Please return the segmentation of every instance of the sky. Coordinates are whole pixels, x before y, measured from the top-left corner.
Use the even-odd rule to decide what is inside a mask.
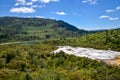
[[[0,0],[0,9],[1,9],[0,13],[0,17],[6,16],[19,17],[29,17],[44,18],[48,18],[58,20],[62,20],[75,26],[79,28],[80,29],[90,30],[107,29],[120,28],[120,0]]]

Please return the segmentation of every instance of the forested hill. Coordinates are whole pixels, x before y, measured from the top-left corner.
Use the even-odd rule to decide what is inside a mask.
[[[63,38],[77,36],[79,36],[85,33],[86,33],[88,32],[84,30],[80,30],[74,26],[67,23],[63,21],[59,21],[50,19],[38,18],[27,18],[11,17],[0,17],[0,42],[5,42],[9,40],[10,41],[21,41],[38,40],[48,39]]]

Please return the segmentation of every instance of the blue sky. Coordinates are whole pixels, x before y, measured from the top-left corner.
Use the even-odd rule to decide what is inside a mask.
[[[71,24],[81,29],[91,30],[102,29],[106,29],[117,28],[119,27],[120,29],[120,0],[0,0],[0,6],[1,10],[0,14],[1,18],[3,16],[9,16],[26,17],[30,17],[45,18],[49,18],[58,20],[62,20]]]

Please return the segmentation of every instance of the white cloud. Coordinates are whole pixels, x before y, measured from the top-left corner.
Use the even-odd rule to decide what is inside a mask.
[[[27,2],[26,5],[33,5],[33,2]]]
[[[115,18],[110,17],[109,20],[113,21],[118,20],[118,17],[113,17]]]
[[[36,10],[30,7],[31,8],[27,7],[20,7],[18,8],[14,8],[10,9],[10,12],[19,13],[32,13],[36,12]]]
[[[54,2],[58,2],[60,0],[40,0],[40,2],[45,3]]]
[[[103,15],[103,16],[98,17],[101,19],[107,19],[111,21],[119,20],[118,19],[118,17],[112,17]]]
[[[45,3],[54,2],[58,2],[60,0],[31,0],[31,2],[38,2]]]
[[[33,3],[32,1],[30,2],[26,2],[26,0],[17,0],[17,3],[16,1],[15,6],[20,6],[20,5],[24,6],[25,5],[29,6],[30,4],[30,6],[34,4]]]
[[[118,6],[117,5],[116,10],[120,10],[120,6]]]
[[[36,12],[35,8],[41,8],[46,6],[46,4],[44,3],[57,2],[60,0],[28,0],[30,1],[26,0],[16,0],[16,2],[14,6],[14,8],[10,9],[10,12],[19,13],[32,13]],[[38,5],[37,3],[38,1]]]
[[[42,4],[44,5],[33,5],[30,7],[35,8],[42,8],[46,6],[47,5]]]
[[[46,18],[43,16],[36,16],[36,18]]]
[[[33,0],[29,1],[23,0],[17,0],[17,3],[16,1],[15,6],[24,5],[34,5],[32,4],[36,2],[47,3],[54,2],[58,2],[60,0]]]
[[[54,19],[55,21],[55,17],[51,17],[50,19]]]
[[[24,0],[17,0],[16,4],[14,4],[16,5],[14,6],[25,5],[26,1]]]
[[[116,10],[112,10],[108,9],[110,10],[106,10],[107,13],[114,12]]]
[[[107,16],[104,15],[99,17],[101,19],[105,18],[109,18],[109,16]]]
[[[39,0],[31,0],[31,2],[37,2]]]
[[[117,6],[116,9],[112,9],[114,10],[110,9],[106,10],[107,13],[114,12],[120,10],[120,6]]]
[[[64,12],[60,11],[59,12],[55,12],[55,14],[60,15],[68,15]]]
[[[98,0],[84,0],[81,2],[91,4],[92,5],[96,5]]]
[[[39,6],[37,5],[33,5],[30,7],[36,8]]]

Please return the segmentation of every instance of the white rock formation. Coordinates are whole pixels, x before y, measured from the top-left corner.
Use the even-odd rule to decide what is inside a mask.
[[[93,59],[100,60],[113,59],[115,59],[113,58],[119,55],[120,55],[120,52],[113,51],[109,50],[99,50],[91,48],[84,48],[78,47],[64,46],[59,46],[57,50],[53,51],[53,53],[59,53],[57,52],[63,51],[67,54],[71,54],[77,56],[83,57],[87,57]]]

